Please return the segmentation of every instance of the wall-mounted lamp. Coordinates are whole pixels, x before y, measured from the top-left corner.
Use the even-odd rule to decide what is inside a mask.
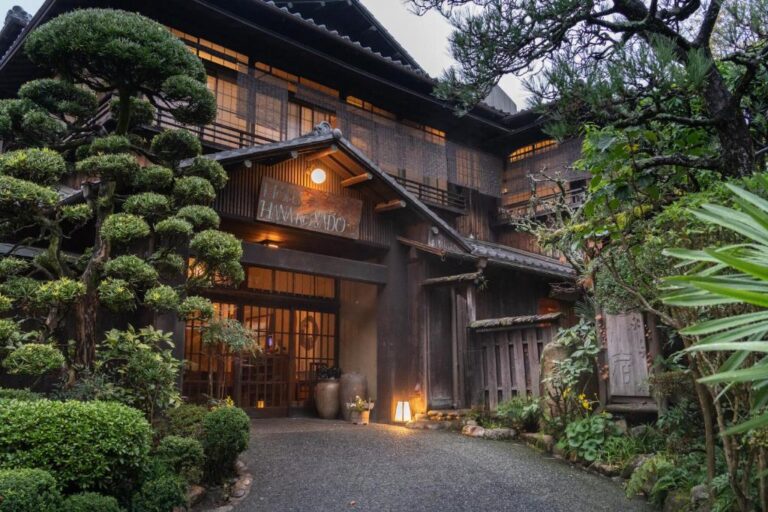
[[[403,422],[403,423],[411,421],[411,412],[410,403],[407,401],[398,401],[396,406],[395,417],[394,421],[397,422]]]
[[[261,409],[264,408],[265,408],[265,401],[263,400],[258,400],[257,403],[257,408]]]
[[[327,178],[327,174],[325,170],[321,168],[317,167],[312,170],[310,174],[310,177],[313,183],[317,184],[321,184],[325,182]]]

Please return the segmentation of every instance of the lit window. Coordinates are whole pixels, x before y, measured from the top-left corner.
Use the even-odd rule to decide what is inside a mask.
[[[543,152],[553,149],[557,146],[557,141],[550,139],[548,140],[542,141],[529,145],[520,148],[511,153],[509,157],[509,161],[512,162],[518,161]]]

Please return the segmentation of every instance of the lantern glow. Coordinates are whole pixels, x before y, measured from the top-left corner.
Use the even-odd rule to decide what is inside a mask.
[[[327,177],[326,171],[318,167],[312,170],[310,176],[312,182],[319,185],[325,182]]]
[[[407,401],[398,401],[396,406],[395,419],[396,422],[403,422],[403,423],[411,421],[411,412],[410,403]]]

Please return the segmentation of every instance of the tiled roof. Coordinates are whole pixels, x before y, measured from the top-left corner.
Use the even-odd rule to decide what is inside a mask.
[[[525,269],[535,269],[546,273],[564,276],[574,276],[575,272],[571,266],[563,263],[555,259],[502,245],[489,242],[472,239],[465,239],[471,248],[471,253],[479,257],[484,257],[496,262]]]

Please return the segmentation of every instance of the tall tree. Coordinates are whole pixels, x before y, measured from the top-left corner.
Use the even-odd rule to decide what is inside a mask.
[[[717,170],[726,175],[746,175],[754,171],[756,158],[752,129],[754,122],[764,131],[765,103],[754,101],[756,79],[768,73],[768,0],[410,0],[418,13],[436,9],[450,19],[455,29],[450,42],[458,66],[447,71],[435,93],[465,110],[482,100],[503,75],[533,72],[538,77],[528,82],[539,105],[546,104],[553,123],[551,128],[557,135],[586,120],[618,127],[676,126],[685,129],[702,128],[711,133],[717,147],[710,155],[692,156],[683,151],[667,151],[647,157],[640,166],[649,170],[663,166]]]
[[[88,9],[61,15],[31,33],[24,48],[32,61],[50,69],[58,78],[36,80],[21,86],[17,99],[0,101],[0,134],[7,152],[0,155],[0,236],[13,247],[0,260],[0,307],[19,313],[14,320],[5,320],[0,333],[11,350],[31,340],[62,346],[71,368],[91,366],[100,336],[99,319],[103,312],[130,312],[140,308],[162,312],[177,312],[183,316],[211,316],[211,302],[189,294],[219,278],[235,282],[243,279],[240,242],[231,235],[218,231],[219,217],[209,206],[228,179],[221,165],[201,157],[201,143],[194,134],[183,130],[167,130],[146,141],[140,128],[152,120],[156,106],[166,109],[182,124],[206,124],[215,117],[215,99],[206,87],[204,66],[166,27],[139,15],[116,10]],[[61,181],[75,177],[82,182],[82,195],[60,199]],[[100,102],[111,109],[113,121],[104,123],[104,116],[96,116]]]

